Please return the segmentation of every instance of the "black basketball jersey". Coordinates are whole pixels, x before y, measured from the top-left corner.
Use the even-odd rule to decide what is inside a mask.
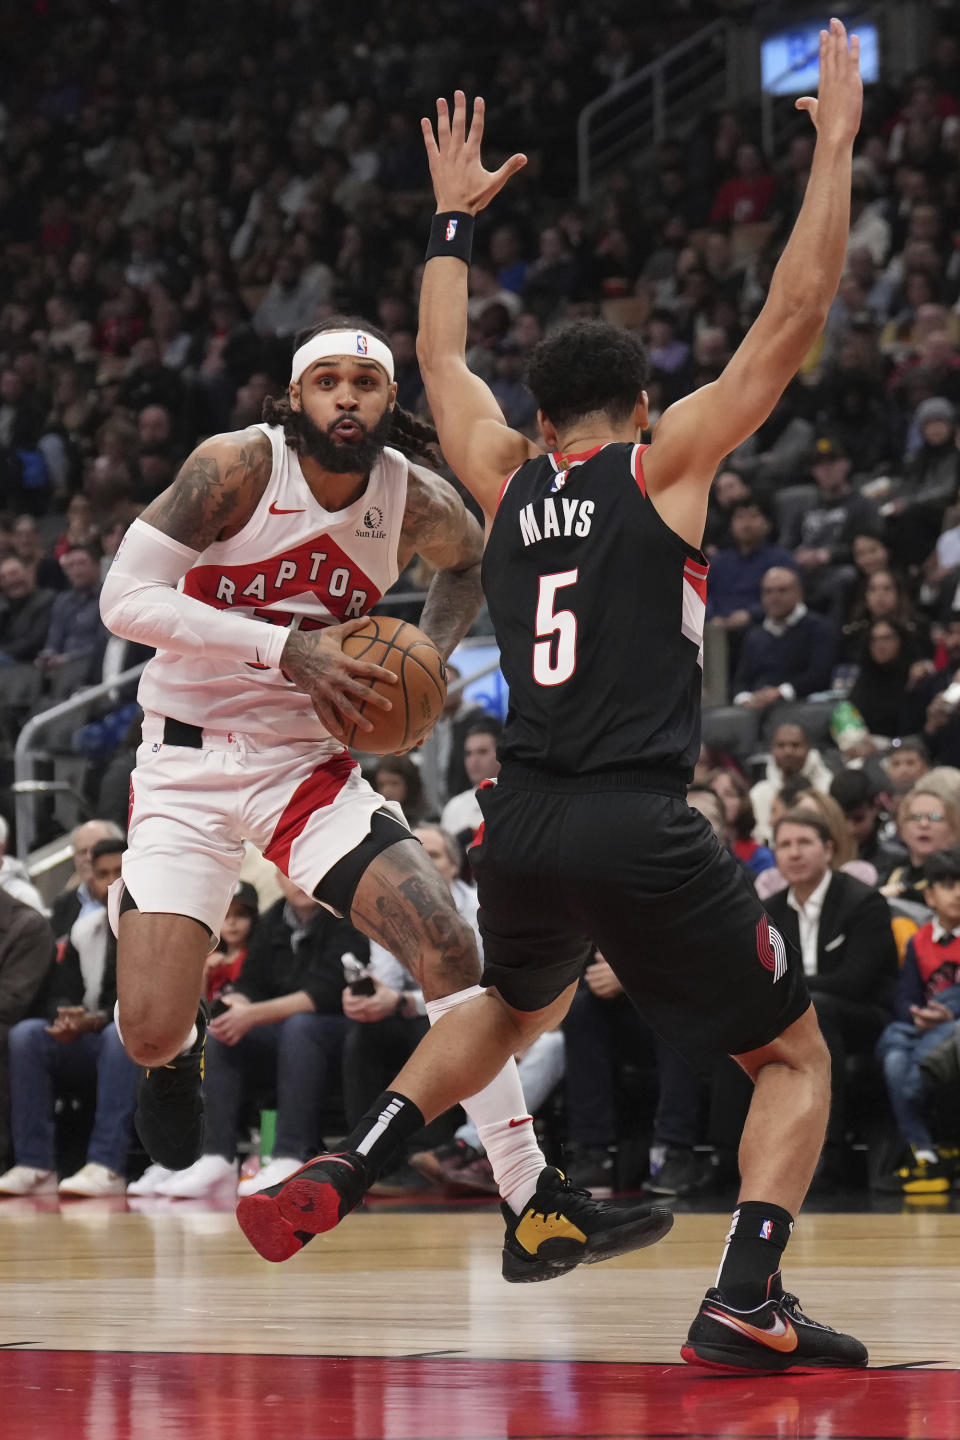
[[[691,547],[669,528],[646,495],[641,456],[646,446],[612,442],[580,455],[539,457],[526,462],[506,481],[488,539],[482,566],[483,585],[511,697],[501,749],[501,758],[567,775],[616,770],[666,768],[689,779],[699,748],[703,630],[708,566],[701,551]]]

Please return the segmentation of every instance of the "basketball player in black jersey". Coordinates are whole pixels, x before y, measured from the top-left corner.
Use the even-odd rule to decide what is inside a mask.
[[[648,422],[643,348],[635,336],[598,321],[573,324],[546,338],[532,355],[529,374],[547,454],[507,426],[491,391],[466,367],[467,265],[473,218],[525,162],[515,155],[492,175],[481,166],[482,100],[467,131],[465,97],[458,91],[452,116],[439,100],[437,134],[423,121],[437,205],[421,296],[418,356],[444,454],[486,513],[484,586],[511,696],[499,780],[479,791],[485,829],[473,852],[479,885],[487,993],[445,1016],[430,1032],[383,1100],[430,1118],[488,1078],[504,1058],[564,1014],[592,943],[599,945],[633,1002],[694,1062],[732,1053],[755,1083],[740,1153],[742,1189],[715,1288],[708,1291],[682,1352],[689,1362],[748,1371],[863,1366],[868,1356],[859,1341],[807,1319],[780,1282],[779,1262],[823,1144],[829,1099],[829,1059],[806,991],[799,955],[787,948],[706,821],[684,798],[698,750],[706,563],[700,548],[711,481],[719,462],[763,422],[821,330],[840,278],[848,236],[852,148],[862,104],[857,43],[835,19],[821,35],[819,98],[798,101],[818,130],[807,195],[761,314],[720,378],[667,409],[648,448],[637,443]],[[291,1217],[338,1192],[337,1219],[356,1203],[328,1160],[279,1201]],[[542,1196],[539,1220],[560,1255],[574,1242],[568,1228],[552,1231],[549,1198]],[[523,1222],[506,1247],[521,1254],[532,1226]]]

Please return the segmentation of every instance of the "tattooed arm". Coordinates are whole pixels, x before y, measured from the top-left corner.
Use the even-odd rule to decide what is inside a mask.
[[[252,428],[244,431],[217,435],[201,443],[186,460],[173,484],[141,513],[141,520],[172,540],[200,553],[215,540],[226,539],[239,532],[252,515],[266,487],[272,467],[272,446],[262,430]]]
[[[286,636],[282,630],[207,604],[178,590],[178,584],[213,540],[235,534],[253,513],[266,485],[272,464],[270,443],[260,431],[216,436],[199,446],[186,461],[173,485],[155,500],[131,526],[122,542],[101,591],[100,612],[107,627],[121,637],[183,656],[213,656],[269,666],[277,666]]]
[[[284,670],[298,688],[309,695],[326,730],[344,740],[353,723],[367,731],[373,727],[357,707],[362,702],[389,710],[391,704],[361,682],[395,678],[383,668],[345,656],[341,642],[365,622],[355,620],[306,635],[209,605],[180,591],[177,585],[205,549],[217,539],[231,538],[246,524],[264,493],[272,465],[271,445],[262,432],[253,430],[207,440],[188,458],[174,484],[156,500],[129,529],[101,591],[101,615],[115,634],[179,655],[213,657]]]
[[[411,463],[408,470],[408,487],[399,558],[402,569],[416,553],[436,567],[420,621],[420,627],[434,641],[445,660],[467,632],[484,602],[479,575],[484,541],[480,526],[468,511],[454,487],[431,471]]]

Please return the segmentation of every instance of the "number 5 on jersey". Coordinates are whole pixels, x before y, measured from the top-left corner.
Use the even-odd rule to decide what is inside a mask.
[[[578,569],[540,576],[536,618],[536,641],[533,648],[533,678],[540,686],[557,686],[569,680],[576,670],[577,620],[573,610],[556,608],[557,592],[576,583],[578,576]]]

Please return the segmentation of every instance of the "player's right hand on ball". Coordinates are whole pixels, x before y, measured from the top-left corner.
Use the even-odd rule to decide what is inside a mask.
[[[374,728],[357,707],[363,703],[388,712],[392,707],[390,701],[372,688],[373,682],[382,681],[395,685],[397,677],[388,669],[373,663],[348,656],[342,649],[343,641],[367,624],[366,619],[358,618],[314,632],[291,631],[281,656],[280,667],[298,687],[309,695],[319,718],[331,735],[345,743],[354,726],[366,733]]]

